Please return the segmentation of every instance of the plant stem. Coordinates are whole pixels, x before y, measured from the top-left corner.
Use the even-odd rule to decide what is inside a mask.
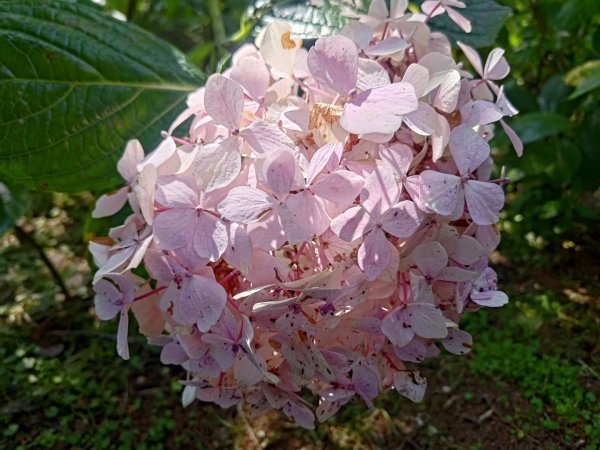
[[[33,235],[17,224],[14,229],[18,239],[23,243],[28,243],[38,253],[39,257],[49,271],[56,284],[57,284],[67,300],[72,298],[66,286],[66,285],[59,272],[52,262],[45,253],[44,249],[35,239]]]
[[[216,56],[215,61],[218,62],[221,56],[221,47],[226,40],[226,35],[225,28],[221,11],[220,4],[219,0],[209,0],[208,3],[209,14],[213,33],[213,37],[215,42],[215,50],[214,55]]]
[[[167,288],[167,286],[160,286],[146,293],[134,298],[133,302],[137,301],[142,300],[151,296]]]
[[[137,8],[137,0],[129,0],[128,3],[127,9],[126,16],[128,22],[132,21],[136,10]]]

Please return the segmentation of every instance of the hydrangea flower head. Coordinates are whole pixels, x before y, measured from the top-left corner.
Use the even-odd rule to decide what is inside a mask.
[[[197,399],[228,407],[241,403],[253,417],[275,408],[308,429],[329,418],[355,397],[371,408],[375,397],[393,389],[413,402],[423,399],[427,383],[417,364],[439,353],[439,346],[457,355],[468,353],[474,341],[458,324],[462,313],[505,304],[509,298],[497,288],[497,278],[487,261],[499,241],[496,225],[504,204],[503,179],[491,180],[490,140],[493,136],[492,123],[499,121],[520,155],[523,146],[503,118],[517,113],[498,84],[510,71],[501,49],[492,50],[484,66],[473,48],[459,44],[475,73],[470,73],[453,57],[448,39],[430,31],[427,21],[445,12],[466,31],[472,26],[457,10],[466,5],[454,0],[424,1],[422,14],[408,15],[405,2],[373,2],[368,15],[344,27],[338,35],[321,37],[307,52],[286,23],[269,23],[254,45],[245,45],[234,54],[232,68],[210,77],[205,86],[189,96],[187,105],[157,148],[145,155],[138,141],[131,141],[118,167],[126,186],[100,198],[93,216],[113,215],[128,201],[134,213],[107,238],[89,245],[99,269],[94,280],[96,310],[101,320],[110,320],[119,313],[118,354],[128,359],[127,328],[130,311],[151,343],[162,347],[161,362],[182,366],[187,373],[182,401],[186,405]],[[172,133],[190,118],[191,124],[183,140]],[[317,401],[308,403],[303,390],[312,391]]]

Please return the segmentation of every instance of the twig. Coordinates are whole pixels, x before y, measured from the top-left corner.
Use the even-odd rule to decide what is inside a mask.
[[[49,271],[54,280],[67,300],[70,300],[72,297],[69,292],[64,281],[59,272],[46,254],[43,247],[36,241],[32,235],[19,225],[15,225],[15,231],[18,239],[23,243],[27,243],[36,250],[40,258]]]
[[[241,419],[248,435],[253,443],[258,449],[262,448],[261,444],[250,424],[243,409],[242,403],[238,403],[237,408],[239,418]]]
[[[126,15],[127,21],[129,22],[133,20],[134,15],[137,8],[137,0],[129,0]]]
[[[214,54],[216,62],[217,60],[218,62],[222,54],[222,46],[226,39],[226,33],[220,6],[220,0],[208,0],[209,15],[211,23],[214,41],[216,45]],[[213,68],[217,68],[215,63]]]

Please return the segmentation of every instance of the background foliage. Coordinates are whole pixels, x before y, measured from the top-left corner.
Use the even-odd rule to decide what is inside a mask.
[[[0,253],[0,448],[132,447],[157,448],[194,445],[203,448],[485,448],[493,446],[528,448],[596,448],[600,446],[600,360],[598,356],[600,337],[600,191],[600,2],[589,0],[471,0],[476,45],[484,56],[492,44],[506,48],[513,75],[506,85],[509,97],[522,113],[511,123],[526,142],[525,155],[518,160],[499,129],[494,151],[507,168],[509,201],[502,220],[503,242],[494,262],[512,302],[507,308],[467,317],[464,327],[476,336],[473,354],[462,359],[442,358],[429,363],[430,391],[423,405],[411,405],[392,394],[369,412],[356,402],[342,415],[311,433],[293,429],[277,415],[249,424],[241,415],[202,404],[183,410],[179,405],[180,386],[170,381],[177,375],[159,364],[156,349],[133,337],[134,356],[130,362],[117,361],[112,340],[117,324],[97,322],[91,313],[90,270],[84,243],[121,220],[89,220],[94,196],[113,188],[118,179],[114,164],[126,142],[151,118],[162,116],[142,135],[149,150],[192,89],[202,83],[203,75],[224,68],[233,49],[252,38],[257,26],[278,16],[293,21],[296,32],[310,39],[339,27],[349,11],[365,11],[366,4],[356,1],[322,1],[318,7],[292,1],[262,1],[254,6],[243,0],[107,0],[102,6],[87,0],[42,2],[0,0],[0,97],[12,106],[0,111]],[[68,122],[64,111],[92,122],[97,114],[99,127],[77,141],[76,122]],[[22,17],[26,8],[46,4],[59,5],[69,11],[84,11],[84,15],[57,17],[47,7]],[[25,51],[48,82],[40,83],[27,70],[19,51]],[[45,34],[39,20],[62,20],[65,33]],[[137,67],[131,72],[108,63],[112,46],[124,55],[120,62]],[[433,25],[450,33],[459,31],[438,17]],[[28,191],[24,188],[46,191],[94,191],[77,195]],[[447,374],[461,382],[448,386]],[[103,17],[104,11],[128,23]],[[128,108],[116,110],[135,95]],[[113,38],[128,34],[130,42]],[[172,44],[161,42],[144,29]],[[92,168],[82,174],[81,164]]]

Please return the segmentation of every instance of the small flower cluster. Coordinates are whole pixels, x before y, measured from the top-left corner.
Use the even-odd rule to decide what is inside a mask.
[[[338,35],[322,37],[307,52],[285,23],[269,23],[254,45],[243,46],[234,56],[230,70],[210,77],[205,86],[189,96],[188,107],[176,120],[157,149],[145,156],[138,141],[131,141],[117,167],[127,183],[120,190],[99,198],[94,217],[113,215],[128,202],[133,213],[107,237],[89,245],[99,269],[94,278],[95,304],[99,319],[108,320],[120,315],[117,349],[122,358],[129,358],[127,339],[129,310],[151,343],[162,346],[161,362],[185,368],[183,404],[199,399],[227,407],[243,402],[251,416],[278,408],[304,428],[314,428],[315,413],[300,392],[306,388],[319,397],[316,418],[324,422],[356,395],[370,408],[378,394],[394,389],[414,402],[422,400],[427,382],[415,365],[439,353],[437,342],[453,354],[466,354],[472,346],[471,336],[458,328],[459,317],[467,311],[504,305],[509,298],[496,288],[496,275],[487,260],[500,241],[496,225],[504,202],[503,179],[491,180],[490,140],[498,120],[520,154],[523,145],[502,118],[517,113],[496,83],[510,72],[501,49],[492,50],[484,66],[473,48],[458,44],[476,73],[470,73],[453,59],[448,38],[429,29],[428,18],[444,11],[464,29],[471,24],[454,9],[465,5],[455,0],[425,1],[422,14],[406,14],[404,2],[394,2],[391,14],[383,1],[374,1],[368,15],[345,26]],[[192,120],[185,139],[173,137],[173,130]]]

